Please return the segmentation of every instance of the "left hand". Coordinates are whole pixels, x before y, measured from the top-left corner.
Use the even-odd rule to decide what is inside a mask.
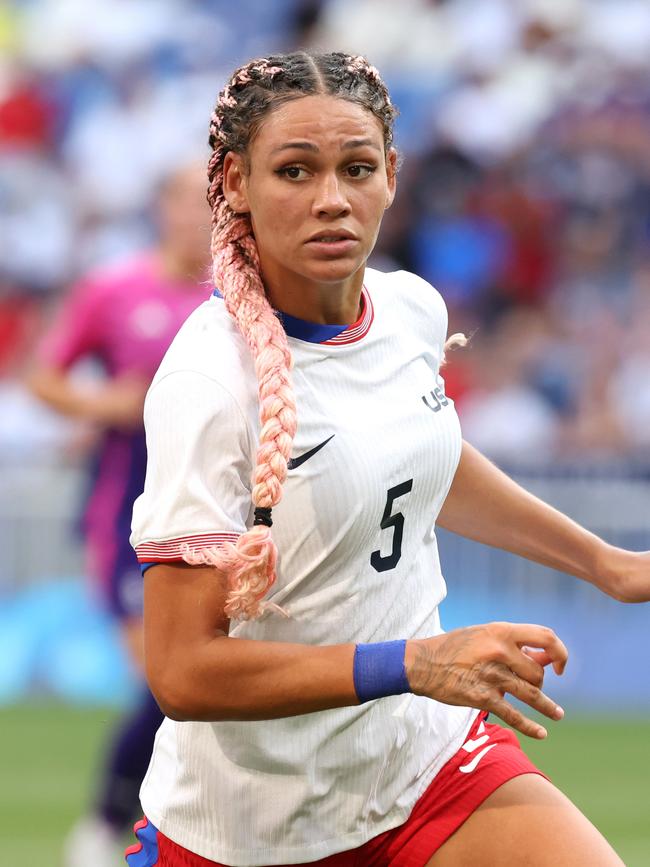
[[[596,576],[593,583],[606,594],[622,602],[634,603],[650,601],[650,552],[634,552],[608,545],[606,554]]]

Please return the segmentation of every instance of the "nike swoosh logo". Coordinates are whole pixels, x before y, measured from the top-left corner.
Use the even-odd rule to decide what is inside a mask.
[[[462,747],[466,752],[471,753],[488,741],[490,736],[489,734],[485,734],[486,729],[483,720],[479,726],[477,733],[479,737],[475,739],[470,739],[466,740]]]
[[[459,767],[459,771],[463,773],[470,773],[474,771],[478,764],[485,755],[492,749],[499,744],[491,744],[479,752],[469,764]]]
[[[336,434],[332,434],[331,436],[307,452],[295,458],[292,458],[287,461],[287,469],[292,470],[297,468],[313,456],[325,446]]]

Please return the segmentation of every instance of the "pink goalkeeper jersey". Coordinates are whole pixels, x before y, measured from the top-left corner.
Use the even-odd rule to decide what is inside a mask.
[[[65,370],[83,358],[93,358],[99,361],[109,377],[131,374],[151,380],[177,331],[191,312],[210,295],[211,287],[194,282],[173,281],[164,275],[155,255],[150,253],[93,273],[79,282],[70,294],[40,348],[39,357],[46,364]],[[91,490],[84,510],[83,525],[90,560],[88,569],[103,585],[109,607],[118,617],[138,613],[141,593],[140,573],[128,543],[132,504],[143,488],[146,464],[144,426],[133,431],[107,430],[101,445],[92,471]]]
[[[164,275],[154,254],[140,256],[125,263],[96,271],[81,281],[73,290],[41,348],[40,359],[64,370],[84,356],[95,357],[101,362],[110,377],[127,373],[142,375],[146,379],[152,378],[167,348],[181,325],[194,308],[210,295],[211,287],[189,282],[173,281]]]

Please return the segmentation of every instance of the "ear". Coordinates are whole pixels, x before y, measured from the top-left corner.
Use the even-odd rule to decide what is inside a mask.
[[[396,192],[397,172],[398,154],[395,148],[391,147],[386,156],[386,168],[388,181],[385,208],[386,210],[392,205]]]
[[[250,213],[247,196],[247,177],[242,156],[229,150],[224,159],[223,174],[223,187],[224,197],[233,211],[237,213]]]

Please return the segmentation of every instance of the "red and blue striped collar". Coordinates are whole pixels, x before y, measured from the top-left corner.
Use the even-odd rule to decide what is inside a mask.
[[[368,289],[363,285],[361,299],[362,311],[357,321],[349,325],[332,325],[313,323],[278,311],[278,315],[288,336],[308,342],[326,345],[344,345],[359,341],[367,334],[374,318],[374,310]],[[217,297],[223,297],[216,288],[212,294]]]

